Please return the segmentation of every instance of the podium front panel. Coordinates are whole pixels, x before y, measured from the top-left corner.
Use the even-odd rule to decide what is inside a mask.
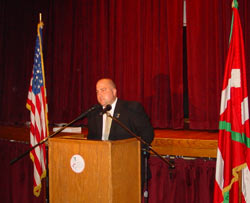
[[[140,175],[140,149],[139,142],[134,139],[115,141],[97,141],[74,139],[66,139],[62,137],[49,139],[49,192],[50,202],[61,202],[59,203],[68,202],[72,203],[75,202],[97,203],[102,202],[120,202],[141,202]]]

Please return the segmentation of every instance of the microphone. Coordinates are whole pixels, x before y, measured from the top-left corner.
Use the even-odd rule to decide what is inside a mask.
[[[107,112],[108,111],[112,109],[110,108],[112,108],[110,104],[108,104],[100,113],[101,116]]]
[[[79,120],[83,118],[89,113],[94,110],[99,109],[97,108],[101,108],[102,107],[98,104],[97,104],[93,106],[79,116],[76,120]]]

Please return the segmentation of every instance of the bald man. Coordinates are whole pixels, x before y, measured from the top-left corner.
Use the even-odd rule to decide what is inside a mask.
[[[117,98],[117,91],[115,83],[111,79],[107,78],[104,78],[97,81],[96,86],[97,101],[104,109],[109,103],[112,107],[109,113],[117,119],[138,136],[142,138],[146,142],[149,144],[153,141],[154,135],[153,127],[151,125],[149,118],[144,110],[143,106],[139,103],[135,101],[125,101]],[[88,139],[95,140],[118,140],[132,138],[134,137],[131,135],[114,121],[112,121],[108,137],[105,134],[105,130],[104,126],[107,118],[106,114],[100,117],[100,112],[96,111],[92,111],[88,116]],[[141,161],[142,165],[141,169],[142,186],[144,183],[144,160],[142,157]]]

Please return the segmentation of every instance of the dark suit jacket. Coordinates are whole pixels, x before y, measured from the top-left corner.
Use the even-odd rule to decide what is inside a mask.
[[[154,137],[154,132],[147,115],[144,110],[143,106],[139,103],[134,101],[126,101],[118,99],[117,103],[115,108],[113,117],[117,118],[117,119],[138,136],[139,136],[145,141],[150,144]],[[97,140],[101,140],[102,136],[102,116],[100,116],[100,111],[93,111],[88,116],[88,139]],[[117,123],[113,120],[110,131],[109,140],[117,140],[131,138],[134,137],[131,135]]]
[[[114,112],[113,117],[117,118],[117,119],[138,136],[140,136],[143,140],[149,144],[153,141],[154,136],[154,132],[148,117],[144,110],[143,106],[139,103],[134,101],[126,101],[118,99]],[[102,116],[100,116],[100,110],[89,113],[88,118],[88,134],[87,138],[93,140],[101,140],[102,136]],[[125,130],[117,123],[113,119],[110,131],[109,140],[116,140],[132,138],[134,137]],[[142,156],[141,163],[142,165],[141,170],[142,185],[144,182],[144,172],[145,168],[144,163],[144,159]]]

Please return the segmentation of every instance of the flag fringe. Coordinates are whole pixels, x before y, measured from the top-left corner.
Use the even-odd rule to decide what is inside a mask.
[[[42,184],[41,182],[39,185],[35,186],[33,190],[33,194],[37,197],[39,197],[41,192]],[[44,171],[40,177],[41,180],[46,177],[46,175],[47,173],[45,169]]]
[[[232,187],[233,183],[237,182],[239,179],[239,177],[238,172],[239,172],[247,166],[247,163],[245,163],[243,164],[238,166],[232,169],[233,176],[234,176],[231,180],[230,184],[224,188],[222,192],[224,198],[225,193],[229,191],[230,191],[230,190]]]
[[[37,197],[39,197],[41,191],[42,185],[42,183],[39,184],[33,188],[33,194]],[[41,175],[40,178],[41,182],[42,180],[42,179],[46,178],[47,173],[46,168]],[[33,167],[34,165],[34,157],[32,153],[30,151],[30,157],[33,163]]]

